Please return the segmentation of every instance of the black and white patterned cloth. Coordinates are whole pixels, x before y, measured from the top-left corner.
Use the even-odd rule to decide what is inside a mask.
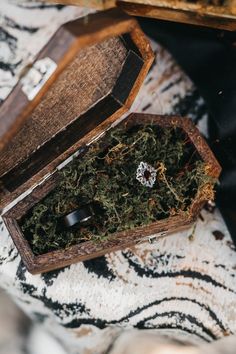
[[[150,329],[187,339],[192,342],[208,342],[236,332],[236,253],[229,234],[218,210],[214,208],[205,208],[201,213],[197,222],[194,238],[190,237],[192,230],[187,230],[156,241],[143,243],[131,248],[41,275],[32,275],[27,272],[15,247],[1,219],[0,224],[0,284],[32,319],[40,323],[63,342],[69,352],[83,354],[104,352],[118,335],[127,328]],[[39,3],[31,1],[0,0],[0,101],[4,100],[15,85],[23,68],[30,62],[59,26],[64,22],[85,15],[88,11],[82,8]],[[171,56],[154,41],[152,45],[156,56],[155,62],[132,107],[132,111],[166,114],[175,113],[190,116],[206,136],[207,134],[207,114],[205,104],[190,80],[182,71]]]

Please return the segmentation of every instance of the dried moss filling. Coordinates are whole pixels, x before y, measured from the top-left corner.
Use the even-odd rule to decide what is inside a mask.
[[[119,128],[112,129],[105,137],[92,144],[84,155],[76,158],[60,171],[60,181],[57,187],[27,213],[21,221],[21,228],[33,251],[36,255],[63,248],[89,240],[93,240],[99,242],[110,237],[112,233],[131,229],[182,213],[189,213],[190,206],[194,198],[205,193],[206,198],[213,198],[213,185],[215,181],[207,175],[207,166],[203,163],[186,135],[178,128],[164,128],[154,125],[134,126],[127,130]],[[105,213],[96,216],[92,224],[87,226],[74,228],[69,230],[58,228],[58,219],[63,215],[92,201],[97,201],[102,207]],[[157,169],[156,181],[153,188],[146,187],[136,180],[136,170],[142,160]]]

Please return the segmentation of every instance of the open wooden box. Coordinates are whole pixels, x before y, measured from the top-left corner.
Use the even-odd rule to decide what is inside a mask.
[[[187,227],[195,221],[199,211],[206,201],[205,196],[200,194],[196,196],[191,205],[189,213],[169,217],[144,226],[139,227],[126,231],[114,233],[105,241],[101,242],[87,241],[74,245],[66,249],[62,249],[35,256],[24,236],[19,223],[24,215],[35,205],[58,186],[59,176],[58,170],[46,180],[34,189],[31,193],[5,213],[3,218],[28,270],[33,274],[47,271],[58,268],[77,262],[97,257],[109,252],[122,249],[133,245],[138,242],[144,241],[148,236],[154,235],[162,236]],[[208,166],[208,175],[218,179],[220,171],[220,167],[211,151],[205,141],[200,135],[198,130],[189,119],[171,116],[168,117],[134,113],[120,122],[119,127],[126,130],[133,126],[150,124],[154,124],[162,128],[169,127],[176,127],[182,130],[189,140],[199,156]],[[88,138],[87,143],[92,142],[97,135],[95,130]],[[78,147],[83,145],[81,141]],[[80,158],[79,154],[76,159]]]
[[[121,121],[121,116],[127,111],[134,99],[153,61],[153,53],[147,40],[135,20],[117,10],[110,10],[105,12],[89,16],[88,21],[77,20],[62,27],[55,35],[36,60],[36,64],[41,59],[50,58],[56,65],[38,92],[33,86],[34,96],[28,88],[32,82],[22,81],[8,98],[8,105],[3,109],[10,114],[9,124],[15,120],[19,123],[17,132],[10,131],[0,154],[1,205],[3,209],[3,218],[13,240],[28,270],[34,274],[48,271],[124,248],[146,239],[150,235],[157,234],[161,236],[186,227],[194,221],[205,200],[202,196],[198,196],[191,205],[189,215],[172,216],[145,226],[122,232],[112,234],[107,240],[100,243],[88,241],[63,249],[46,253],[36,256],[32,251],[20,227],[20,222],[26,213],[59,184],[59,174],[58,170],[71,155],[85,146],[92,143],[111,128],[112,124],[119,124],[124,129],[136,124],[152,123],[164,127],[178,127],[185,132],[202,160],[207,163],[209,175],[216,178],[220,175],[220,168],[212,153],[194,125],[187,119],[175,117],[164,117],[140,114],[133,114]],[[20,110],[20,121],[12,106],[13,102]]]

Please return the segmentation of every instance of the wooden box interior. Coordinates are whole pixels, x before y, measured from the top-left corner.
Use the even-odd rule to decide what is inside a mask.
[[[68,42],[72,42],[75,48],[73,57],[54,79],[50,86],[37,99],[23,124],[7,145],[0,152],[0,206],[3,207],[29,188],[50,172],[63,160],[78,148],[77,144],[84,136],[86,140],[96,127],[97,133],[104,131],[130,107],[149,69],[153,59],[153,53],[147,40],[135,20],[124,14],[119,10],[115,9],[89,16],[87,25],[80,19],[66,25],[59,30],[40,54],[39,58],[49,56],[56,61],[62,54],[68,55],[64,47],[68,47]],[[9,110],[12,115],[13,105],[18,105],[23,96],[18,86],[9,98],[6,106],[10,105]],[[22,113],[29,110],[27,105]]]
[[[149,225],[140,227],[127,231],[112,234],[107,241],[99,243],[88,241],[72,246],[69,248],[51,252],[37,256],[34,255],[20,228],[19,223],[22,218],[27,212],[30,209],[55,188],[58,183],[58,172],[56,172],[38,186],[27,196],[19,202],[3,215],[4,220],[9,231],[16,245],[28,270],[32,273],[39,273],[62,267],[70,264],[76,262],[97,257],[109,252],[121,249],[132,245],[143,240],[148,236],[156,234],[160,237],[168,233],[179,230],[191,224],[195,219],[205,200],[197,198],[194,200],[190,208],[190,215],[176,215],[153,223]],[[156,124],[162,127],[178,127],[184,131],[197,151],[202,160],[207,163],[209,170],[208,172],[210,176],[218,178],[220,171],[220,167],[205,141],[200,135],[197,129],[191,121],[185,118],[173,117],[168,117],[140,114],[132,114],[121,122],[120,125],[123,129],[127,129],[131,126],[141,124]],[[97,133],[95,131],[87,142],[92,142]]]

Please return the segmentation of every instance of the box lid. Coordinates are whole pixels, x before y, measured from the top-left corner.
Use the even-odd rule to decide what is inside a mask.
[[[81,143],[85,143],[89,135],[95,128],[98,133],[103,131],[129,109],[148,71],[153,60],[153,54],[148,41],[134,18],[128,16],[118,9],[112,9],[70,22],[61,27],[39,54],[34,63],[3,104],[0,113],[0,130],[1,134],[0,155],[0,179],[1,183],[0,198],[0,207],[4,206],[53,171],[56,166],[78,149]]]

